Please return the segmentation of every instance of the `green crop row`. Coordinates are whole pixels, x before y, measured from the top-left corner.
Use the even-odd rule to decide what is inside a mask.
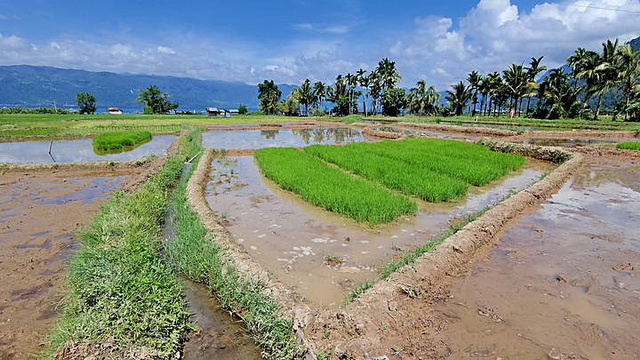
[[[120,131],[103,133],[96,136],[93,140],[93,145],[96,150],[103,151],[109,151],[120,150],[126,147],[132,147],[151,140],[152,136],[151,132],[140,130],[134,131]]]
[[[615,146],[619,149],[638,150],[640,150],[640,142],[621,142],[623,143],[619,143]]]
[[[524,164],[525,158],[518,155],[493,152],[483,146],[456,141],[435,139],[410,139],[403,141],[383,141],[375,143],[354,143],[347,146],[347,147],[389,158],[424,168],[430,171],[442,174],[452,178],[461,180],[475,186],[481,186],[499,178],[520,167]]]
[[[292,148],[269,148],[256,151],[255,157],[262,172],[265,176],[278,184],[281,188],[297,193],[305,200],[324,209],[350,217],[359,222],[366,222],[372,226],[392,221],[402,215],[417,212],[417,204],[404,196],[393,193],[383,187],[368,181],[356,178],[338,169],[331,167],[321,160],[308,153]]]
[[[421,167],[353,148],[340,146],[314,145],[304,148],[306,152],[325,160],[366,179],[380,183],[391,189],[397,190],[405,194],[417,197],[430,202],[450,201],[460,197],[466,193],[469,185],[464,182],[439,174]]]

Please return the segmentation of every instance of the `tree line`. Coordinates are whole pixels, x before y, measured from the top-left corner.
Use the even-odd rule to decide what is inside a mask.
[[[144,114],[165,114],[178,108],[178,103],[169,101],[169,94],[161,91],[157,85],[152,85],[145,89],[140,89],[136,101],[144,104]],[[76,94],[76,102],[78,106],[80,114],[94,114],[96,110],[96,99],[94,95],[88,92],[80,92]]]
[[[579,117],[590,117],[597,120],[601,114],[604,99],[608,98],[612,104],[609,108],[614,117],[621,117],[625,120],[640,120],[640,51],[635,51],[631,45],[609,40],[602,44],[602,52],[590,51],[580,48],[567,58],[566,65],[548,70],[542,63],[545,57],[532,58],[528,64],[513,64],[501,72],[496,71],[485,75],[473,70],[465,80],[454,83],[446,93],[446,105],[441,101],[440,94],[434,86],[428,86],[425,80],[419,80],[414,87],[407,91],[396,86],[402,77],[393,61],[387,58],[381,60],[371,72],[361,69],[352,74],[338,75],[332,84],[306,79],[283,99],[282,94],[273,80],[266,80],[257,86],[261,110],[266,114],[303,115],[323,115],[327,113],[338,116],[343,116],[362,112],[365,116],[381,114],[394,117],[402,113],[420,115],[469,115],[496,116],[507,112],[511,118],[521,116],[552,119]]]

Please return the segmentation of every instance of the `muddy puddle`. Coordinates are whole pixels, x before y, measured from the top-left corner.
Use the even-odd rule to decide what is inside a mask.
[[[43,350],[49,333],[57,320],[64,281],[65,263],[72,252],[76,242],[76,233],[86,225],[101,204],[131,174],[126,171],[91,171],[71,170],[59,171],[9,172],[0,177],[0,275],[0,359],[32,359],[34,354]]]
[[[0,143],[0,163],[33,163],[66,162],[94,161],[105,160],[121,161],[134,160],[151,155],[159,155],[164,153],[176,137],[169,135],[163,135],[159,136],[154,136],[152,140],[129,151],[115,154],[106,154],[102,155],[96,154],[93,148],[92,139],[62,140],[53,140],[13,142]],[[51,154],[48,153],[51,148]]]
[[[551,169],[551,165],[530,159],[524,168],[504,179],[481,188],[472,188],[468,196],[458,202],[434,204],[421,203],[421,210],[418,215],[401,219],[390,225],[384,225],[372,229],[308,204],[295,195],[281,190],[270,181],[262,177],[252,157],[234,157],[213,160],[211,178],[206,189],[208,203],[219,219],[233,235],[237,242],[242,243],[249,253],[267,269],[275,273],[280,280],[293,287],[306,298],[322,306],[334,306],[340,304],[346,293],[360,283],[375,277],[378,266],[400,253],[411,249],[448,228],[449,223],[468,213],[479,210],[490,204],[498,202],[506,195],[524,188],[538,179],[542,173]]]
[[[271,129],[261,130],[227,131],[207,132],[203,133],[203,146],[207,148],[224,149],[254,149],[270,147],[296,147],[314,144],[345,144],[353,142],[368,141],[359,130],[351,128],[322,128],[310,129],[303,128],[299,129]]]
[[[484,260],[475,264],[471,276],[453,281],[450,298],[446,303],[435,305],[436,314],[449,322],[447,337],[452,359],[474,358],[501,359],[640,359],[639,337],[640,327],[640,240],[637,233],[640,220],[640,164],[624,160],[603,159],[591,161],[556,194],[511,226]]]

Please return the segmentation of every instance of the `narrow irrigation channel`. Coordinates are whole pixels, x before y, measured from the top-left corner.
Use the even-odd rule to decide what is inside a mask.
[[[191,314],[191,320],[195,329],[190,335],[183,349],[182,358],[186,360],[199,360],[218,359],[222,360],[245,359],[249,360],[261,358],[260,350],[248,334],[241,321],[233,316],[223,309],[211,291],[206,285],[194,282],[183,276],[181,282],[185,296],[189,304],[189,310]],[[176,239],[176,216],[175,203],[171,203],[169,207],[165,221],[163,236],[166,248],[171,248]],[[190,176],[192,164],[186,163],[182,172],[183,181]]]

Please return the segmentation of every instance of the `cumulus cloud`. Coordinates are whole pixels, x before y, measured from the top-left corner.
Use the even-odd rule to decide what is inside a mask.
[[[432,82],[441,87],[465,78],[467,73],[473,70],[484,72],[500,71],[512,63],[528,62],[531,57],[544,55],[547,66],[559,66],[578,46],[598,50],[602,42],[610,38],[619,38],[624,41],[640,35],[640,29],[637,25],[637,18],[640,11],[640,0],[573,0],[556,3],[545,3],[537,5],[528,13],[524,13],[509,0],[482,0],[461,19],[456,27],[452,19],[444,17],[428,17],[415,19],[414,35],[408,39],[399,41],[389,49],[397,58],[399,65],[408,67],[410,72],[416,76],[425,75]]]
[[[380,58],[389,57],[396,61],[403,76],[403,86],[411,86],[421,77],[442,90],[474,70],[484,73],[503,70],[511,63],[528,62],[531,57],[545,55],[545,66],[558,66],[578,47],[599,50],[602,42],[609,38],[619,38],[624,41],[640,35],[637,19],[640,8],[640,0],[563,0],[557,3],[543,3],[535,6],[529,11],[522,11],[509,0],[480,0],[459,19],[419,14],[409,26],[409,30],[400,32],[397,28],[388,29],[358,26],[311,23],[293,24],[298,36],[283,40],[275,45],[268,45],[254,41],[213,34],[197,34],[163,35],[161,40],[114,36],[108,40],[91,41],[74,38],[51,38],[45,41],[35,42],[11,33],[0,33],[0,65],[21,64],[44,65],[100,71],[144,73],[255,83],[272,78],[277,82],[298,83],[304,79],[332,81],[338,73],[354,72],[359,68],[373,68]]]

